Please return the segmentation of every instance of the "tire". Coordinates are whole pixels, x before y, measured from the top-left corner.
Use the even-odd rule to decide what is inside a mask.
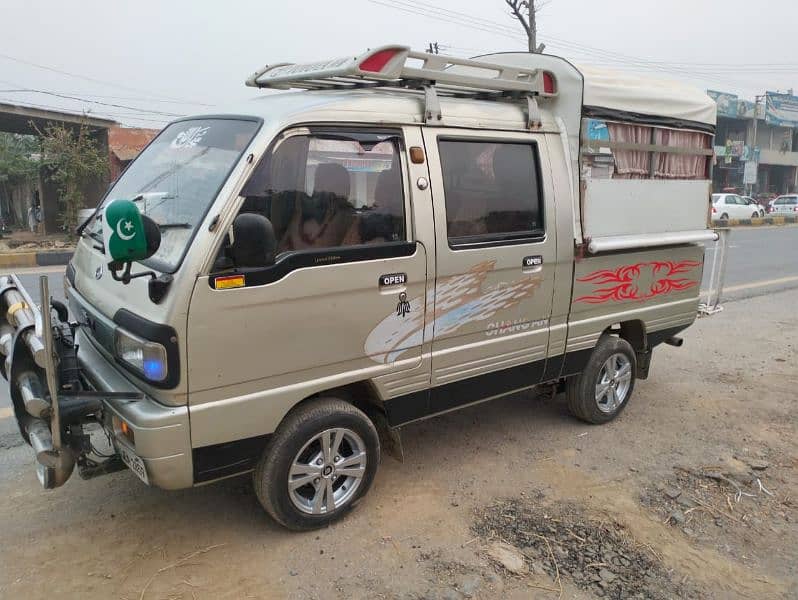
[[[577,376],[568,379],[566,391],[569,411],[576,417],[591,424],[602,424],[611,421],[622,412],[633,392],[636,376],[636,356],[632,347],[626,340],[610,335],[604,335],[599,340],[583,372]],[[604,393],[599,397],[599,383],[606,385]],[[608,371],[612,367],[618,372],[612,373]]]
[[[370,419],[361,411],[343,400],[329,397],[314,400],[300,406],[288,415],[278,428],[259,461],[253,474],[253,484],[258,500],[271,517],[286,528],[297,531],[316,529],[327,525],[345,516],[368,491],[373,481],[380,459],[380,446],[377,431]],[[337,456],[330,450],[338,442]],[[341,468],[347,468],[347,474],[339,474]],[[325,455],[324,444],[329,450]]]
[[[754,219],[759,217],[759,212],[757,211],[753,213],[751,218]]]
[[[727,213],[723,213],[720,217],[720,220],[729,220],[729,217]]]

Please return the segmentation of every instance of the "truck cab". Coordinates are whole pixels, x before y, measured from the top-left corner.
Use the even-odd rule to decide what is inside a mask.
[[[41,313],[14,276],[0,278],[0,300],[7,309],[1,348],[21,433],[36,450],[40,479],[46,488],[61,486],[75,467],[86,478],[129,466],[145,483],[175,490],[251,472],[258,497],[271,516],[290,529],[317,528],[345,515],[371,486],[383,448],[400,455],[402,425],[529,388],[564,390],[573,415],[591,423],[608,423],[626,407],[637,379],[646,378],[654,347],[675,337],[697,317],[704,243],[717,237],[707,226],[714,103],[700,92],[668,89],[680,101],[668,106],[661,88],[638,83],[628,98],[596,74],[591,87],[582,71],[557,57],[512,53],[467,60],[416,53],[403,46],[386,46],[361,55],[311,64],[268,65],[246,81],[251,87],[301,90],[262,97],[222,113],[181,119],[167,126],[122,175],[86,224],[64,280],[69,307],[50,304],[45,281]]]

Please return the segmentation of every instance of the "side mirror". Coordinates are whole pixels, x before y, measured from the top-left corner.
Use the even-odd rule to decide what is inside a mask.
[[[231,257],[236,267],[241,268],[254,268],[272,265],[275,259],[277,243],[272,224],[265,216],[254,213],[242,213],[237,216],[233,223],[233,240],[231,248]]]
[[[134,202],[127,200],[118,199],[109,203],[104,210],[103,225],[103,234],[106,251],[114,262],[125,263],[147,259],[157,252],[161,242],[160,230],[157,224],[147,216],[142,215]]]

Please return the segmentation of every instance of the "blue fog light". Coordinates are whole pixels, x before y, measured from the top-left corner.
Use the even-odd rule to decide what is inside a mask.
[[[162,362],[158,360],[145,360],[143,363],[143,369],[146,377],[151,380],[158,381],[163,380],[166,376],[166,365]]]

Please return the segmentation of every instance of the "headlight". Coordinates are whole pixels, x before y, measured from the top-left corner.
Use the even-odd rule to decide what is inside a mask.
[[[115,334],[115,346],[117,358],[149,380],[154,381],[164,381],[168,374],[166,349],[163,345],[142,339],[122,329],[117,328]]]

